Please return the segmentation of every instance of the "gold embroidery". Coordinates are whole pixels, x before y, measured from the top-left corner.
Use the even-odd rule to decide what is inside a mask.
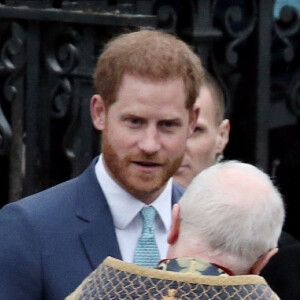
[[[175,296],[177,292],[175,289],[168,289],[168,296],[165,296],[161,299],[164,300],[176,300],[177,298]]]
[[[95,271],[90,274],[80,287],[77,293],[72,295],[72,300],[103,299],[123,299],[129,300],[144,299],[177,300],[183,299],[222,300],[235,298],[239,300],[251,299],[255,294],[255,299],[268,300],[280,300],[272,291],[263,278],[256,275],[228,276],[207,276],[188,273],[181,273],[164,271],[147,268],[127,263],[110,257],[105,260]]]

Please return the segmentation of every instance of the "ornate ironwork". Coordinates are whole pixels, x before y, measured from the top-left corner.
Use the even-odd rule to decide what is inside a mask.
[[[3,155],[8,154],[9,150],[10,143],[12,135],[11,128],[6,119],[2,110],[2,109],[0,105],[0,155]]]
[[[286,208],[288,217],[285,224],[285,229],[294,236],[300,238],[300,232],[295,228],[299,227],[298,221],[299,209],[298,192],[300,165],[300,158],[299,154],[300,144],[299,126],[300,106],[300,74],[299,70],[300,64],[299,46],[300,26],[300,14],[298,2],[289,2],[291,5],[284,5],[284,1],[275,2],[274,12],[273,33],[272,54],[271,85],[272,115],[272,130],[270,136],[270,160],[273,165],[273,174],[279,183],[287,204]]]
[[[70,27],[65,28],[55,27],[55,29],[48,32],[47,35],[47,42],[45,50],[46,59],[46,63],[50,71],[55,73],[59,75],[68,74],[74,70],[78,64],[79,58],[79,53],[77,45],[80,41],[80,35],[74,28]]]
[[[283,57],[286,62],[290,62],[294,59],[295,51],[291,38],[296,35],[299,31],[300,27],[300,19],[297,11],[295,7],[289,6],[285,6],[280,10],[280,19],[274,19],[274,30],[277,36],[283,44]]]
[[[283,6],[279,13],[279,18],[274,18],[274,26],[275,42],[273,48],[274,55],[273,60],[274,66],[272,71],[273,79],[273,99],[285,99],[287,107],[290,109],[291,113],[296,116],[300,116],[300,74],[298,70],[300,65],[299,47],[298,40],[300,29],[300,20],[299,13],[294,6]],[[286,73],[286,67],[288,63],[289,69]],[[285,72],[286,76],[282,76],[283,72]]]
[[[46,64],[50,72],[50,75],[53,74],[54,87],[52,88],[51,97],[51,116],[56,119],[56,123],[60,119],[69,125],[64,126],[64,134],[61,138],[62,149],[69,160],[73,160],[77,158],[75,149],[74,148],[74,136],[81,125],[79,121],[79,117],[80,103],[78,97],[73,94],[73,88],[74,74],[77,74],[76,69],[79,63],[79,50],[81,39],[79,32],[70,26],[64,27],[57,26],[47,32],[47,37],[45,49]]]
[[[0,58],[2,73],[7,75],[7,79],[4,80],[3,89],[3,93],[4,99],[11,103],[16,99],[18,91],[17,82],[20,73],[24,66],[25,62],[24,48],[25,42],[25,35],[23,30],[21,26],[14,22],[11,25],[11,36],[4,44],[1,49],[1,54]],[[10,125],[7,120],[0,105],[0,155],[8,154],[11,142],[12,136],[12,130]]]
[[[225,94],[227,115],[232,117],[236,112],[234,109],[234,103],[239,100],[235,98],[242,78],[242,74],[245,70],[247,59],[245,59],[245,47],[247,47],[248,41],[257,24],[257,6],[256,1],[223,1],[215,0],[212,4],[212,8],[213,24],[222,31],[223,35],[222,40],[217,40],[213,48],[210,58],[211,70],[218,79],[223,87]]]
[[[5,1],[6,5],[15,6],[25,6],[43,8],[49,7],[53,6],[51,5],[53,1],[51,0],[15,0],[7,0]]]
[[[299,72],[295,72],[294,77],[287,89],[287,104],[289,108],[292,113],[299,117],[300,115],[300,72],[298,71]]]
[[[27,195],[75,176],[83,170],[93,156],[99,153],[99,137],[92,128],[88,103],[93,91],[91,75],[96,59],[107,39],[121,32],[135,28],[157,28],[176,34],[188,42],[202,58],[203,63],[219,80],[225,89],[227,104],[227,115],[231,120],[232,127],[230,141],[225,153],[228,158],[235,158],[254,163],[266,169],[274,167],[273,174],[282,166],[287,149],[277,151],[281,135],[276,132],[284,127],[299,127],[300,105],[300,56],[299,47],[300,23],[299,12],[292,8],[284,7],[277,18],[272,20],[274,0],[100,0],[96,1],[64,0],[0,0],[0,84],[1,90],[0,125],[0,163],[9,157],[9,162],[0,168],[0,181],[8,177],[10,191],[4,196],[5,202],[16,200],[18,196]],[[299,128],[291,140],[296,144],[299,140]],[[24,168],[19,167],[25,162]],[[276,167],[271,163],[276,161]]]
[[[9,73],[11,74],[6,81],[4,85],[4,94],[5,98],[9,101],[13,101],[16,97],[18,90],[14,84],[20,72],[24,66],[25,62],[24,45],[25,47],[25,35],[24,31],[20,25],[16,23],[12,23],[11,29],[12,31],[12,36],[4,45],[1,50],[1,60],[3,68]],[[16,58],[17,56],[20,57],[21,55],[21,60]]]
[[[237,67],[241,61],[239,58],[238,50],[239,46],[242,46],[253,32],[257,23],[257,8],[256,1],[253,0],[249,1],[220,1],[216,0],[213,4],[213,16],[215,16],[215,24],[225,30],[224,34],[225,38],[228,42],[225,48],[225,57],[230,66]]]
[[[52,95],[51,97],[53,105],[52,104],[51,115],[55,118],[60,119],[66,116],[67,112],[70,107],[71,96],[72,92],[72,87],[70,82],[67,78],[63,78],[58,81],[52,91]]]

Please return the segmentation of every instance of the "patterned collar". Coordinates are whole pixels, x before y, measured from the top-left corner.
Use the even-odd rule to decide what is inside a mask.
[[[202,275],[219,276],[224,276],[233,275],[231,271],[222,267],[210,263],[203,260],[191,258],[181,257],[183,258],[169,259],[164,259],[158,264],[157,269],[185,273],[194,273]]]

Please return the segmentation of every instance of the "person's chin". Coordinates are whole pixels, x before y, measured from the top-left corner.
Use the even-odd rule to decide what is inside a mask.
[[[175,175],[184,176],[185,173],[186,175],[187,171],[188,173],[190,168],[189,165],[181,165],[176,172],[176,173]]]
[[[186,167],[180,167],[176,172],[173,177],[174,182],[180,185],[184,186],[188,185],[186,183],[187,179],[189,176],[189,169]]]

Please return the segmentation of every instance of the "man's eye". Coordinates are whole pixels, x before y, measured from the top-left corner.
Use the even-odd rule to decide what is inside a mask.
[[[129,119],[129,122],[132,124],[136,125],[141,124],[141,120],[139,119]]]
[[[175,122],[169,121],[165,121],[163,124],[164,127],[172,127],[176,125]]]
[[[179,126],[178,122],[172,121],[163,121],[161,124],[162,127],[165,128],[169,129],[172,128]]]
[[[126,122],[130,124],[137,125],[141,124],[142,122],[143,121],[139,118],[135,117],[129,117],[125,119]]]
[[[202,128],[198,126],[196,128],[195,126],[194,133],[198,133],[203,131],[203,128]]]
[[[138,118],[133,118],[129,117],[124,119],[125,123],[126,125],[127,123],[127,126],[134,128],[141,126],[143,122],[142,121],[142,120]]]

